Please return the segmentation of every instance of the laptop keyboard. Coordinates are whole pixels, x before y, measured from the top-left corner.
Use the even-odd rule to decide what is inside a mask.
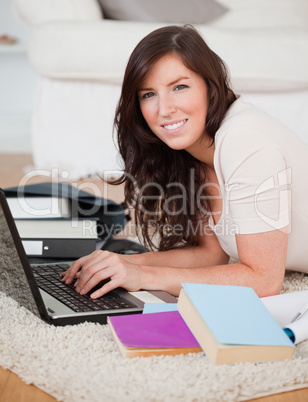
[[[105,295],[97,299],[91,299],[89,295],[81,295],[75,291],[74,283],[67,285],[62,282],[60,275],[61,273],[69,268],[69,265],[65,264],[51,264],[47,265],[39,265],[31,266],[38,285],[40,288],[57,299],[75,312],[84,312],[106,310],[113,310],[120,309],[135,308],[136,306],[127,300],[120,297],[117,293],[112,291]]]

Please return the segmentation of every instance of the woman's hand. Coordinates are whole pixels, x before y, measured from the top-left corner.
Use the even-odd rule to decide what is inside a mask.
[[[102,281],[111,279],[102,286],[102,287],[91,294],[91,298],[97,298],[118,287],[122,287],[129,291],[136,291],[141,289],[141,280],[142,272],[141,267],[128,261],[117,254],[106,251],[97,250],[92,253],[77,260],[73,263],[69,269],[61,274],[63,278],[62,281],[66,284],[71,284],[76,276],[77,280],[75,284],[76,291],[81,294],[86,294],[94,287]]]

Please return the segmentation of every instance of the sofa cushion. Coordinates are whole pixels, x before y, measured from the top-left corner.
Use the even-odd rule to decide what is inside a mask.
[[[139,0],[99,0],[102,7],[104,18],[109,19],[132,21],[179,23],[183,23],[200,24],[209,22],[223,15],[228,9],[214,0]]]
[[[52,21],[93,21],[102,19],[102,12],[97,0],[11,0],[12,4],[12,9],[15,19],[29,26]]]
[[[114,84],[121,84],[127,61],[136,44],[148,33],[164,25],[163,23],[116,21],[108,20],[90,22],[63,22],[44,24],[34,28],[29,43],[28,55],[32,65],[39,74],[51,78],[97,80]],[[275,91],[301,89],[308,88],[308,31],[299,29],[270,28],[245,30],[245,35],[242,29],[219,29],[205,25],[195,25],[209,45],[226,63],[230,69],[232,82],[239,91]]]
[[[229,12],[224,14],[222,17],[213,21],[213,26],[225,29],[252,29],[275,28],[279,27],[284,28],[298,28],[308,29],[308,0],[223,0],[219,0],[220,3],[228,8]]]

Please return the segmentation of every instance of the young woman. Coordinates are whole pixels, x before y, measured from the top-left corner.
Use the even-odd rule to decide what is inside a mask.
[[[182,282],[250,286],[261,296],[277,294],[281,288],[286,268],[308,272],[308,247],[304,244],[308,230],[308,209],[306,205],[308,194],[308,148],[297,136],[275,119],[235,95],[229,86],[227,70],[222,60],[211,50],[192,26],[170,26],[153,31],[139,43],[129,59],[124,78],[121,96],[115,118],[120,152],[124,160],[125,172],[119,182],[125,182],[125,194],[127,205],[134,205],[136,221],[145,244],[150,252],[141,255],[123,256],[104,251],[97,251],[76,261],[63,275],[63,281],[68,284],[77,276],[76,290],[82,294],[87,293],[102,280],[111,279],[90,296],[96,298],[119,286],[131,291],[142,289],[161,289],[178,296]],[[235,263],[228,263],[231,256]]]

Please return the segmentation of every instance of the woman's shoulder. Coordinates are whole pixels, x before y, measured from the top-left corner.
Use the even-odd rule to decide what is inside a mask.
[[[245,145],[250,146],[256,143],[262,142],[264,140],[269,138],[264,135],[264,119],[263,112],[252,104],[245,102],[242,98],[238,98],[230,107],[222,123],[215,136],[215,148],[219,149],[222,147],[228,147],[229,150],[240,147],[243,148]]]
[[[253,104],[247,101],[243,97],[239,97],[230,107],[222,123],[215,136],[215,148],[226,147],[230,149],[239,147],[244,148],[245,146],[249,147],[262,145],[267,147],[271,144],[274,146],[279,146],[278,136],[283,134],[292,137],[293,133],[277,119]]]
[[[285,152],[284,145],[279,142],[281,127],[276,125],[275,119],[268,115],[260,109],[253,105],[240,99],[238,99],[230,108],[215,138],[215,146],[214,161],[215,167],[221,171],[221,175],[228,177],[240,167],[244,170],[256,166],[261,166],[265,159],[282,159]]]
[[[241,96],[228,108],[227,112],[217,133],[224,130],[243,126],[259,128],[264,127],[264,125],[277,123],[275,119],[265,111],[253,104],[247,101]]]

